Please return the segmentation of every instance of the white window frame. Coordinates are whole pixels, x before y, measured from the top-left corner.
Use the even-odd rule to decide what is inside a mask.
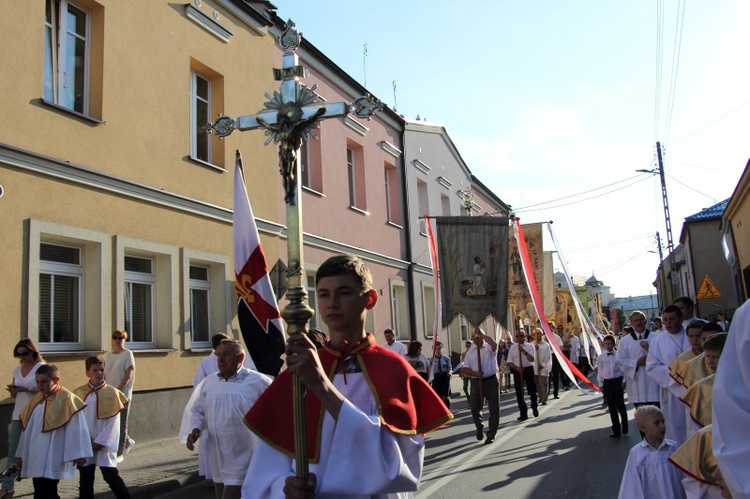
[[[310,318],[309,325],[310,328],[317,328],[323,330],[323,325],[319,313],[318,302],[316,292],[315,280],[316,278],[316,273],[312,272],[308,269],[305,275],[305,289],[308,295],[308,305],[314,312],[313,316]]]
[[[89,116],[90,80],[91,16],[91,12],[79,4],[68,0],[47,0],[46,6],[49,10],[51,19],[49,23],[45,18],[45,33],[44,90],[44,99],[64,108]],[[71,77],[67,66],[61,67],[61,56],[70,52],[70,40],[68,34],[84,42],[83,81],[83,92],[81,109],[75,109],[75,95],[70,102],[66,102],[64,90],[70,87]],[[68,25],[68,18],[67,14],[70,8],[80,11],[85,17],[85,35],[83,36],[71,31]],[[66,36],[60,36],[62,32]]]
[[[423,281],[421,282],[422,292],[422,310],[424,334],[426,338],[433,338],[435,313],[435,294],[436,290],[434,286],[433,286]],[[427,295],[431,292],[431,296]]]
[[[180,309],[185,304],[184,299],[185,293],[180,294],[180,290],[187,286],[180,288],[180,277],[179,248],[175,246],[118,235],[114,239],[114,251],[115,273],[113,280],[115,284],[115,295],[113,315],[114,328],[124,329],[125,307],[125,273],[124,266],[125,256],[133,256],[145,258],[152,258],[154,262],[155,292],[153,296],[155,300],[154,313],[155,325],[152,343],[129,342],[128,347],[134,350],[147,350],[155,348],[159,351],[174,351],[180,344],[182,327]]]
[[[39,341],[40,345],[56,350],[79,350],[83,345],[84,268],[82,263],[85,261],[84,248],[80,246],[48,241],[42,241],[39,246],[41,255],[41,245],[47,245],[74,249],[78,251],[78,264],[72,264],[39,259],[39,278],[38,276],[40,294],[38,298],[39,302],[39,317],[41,318],[43,311],[41,305],[41,275],[48,275],[52,276],[50,295],[50,336],[49,341]],[[66,342],[54,342],[55,331],[54,326],[55,319],[54,314],[55,305],[54,300],[54,282],[56,276],[76,278],[77,284],[77,290],[75,299],[77,303],[77,320],[73,330],[74,341]]]
[[[189,311],[190,323],[191,345],[210,344],[212,333],[211,327],[212,321],[212,314],[211,305],[212,301],[211,290],[211,269],[208,265],[193,264],[189,264],[189,273],[192,268],[206,269],[206,279],[189,278],[189,298],[190,306]],[[207,320],[207,324],[206,339],[196,339],[197,327],[195,320],[195,292],[205,292],[206,298],[204,314]]]
[[[210,339],[215,333],[224,332],[231,336],[233,317],[236,313],[236,294],[234,282],[235,277],[230,256],[187,248],[181,248],[181,256],[182,296],[182,313],[181,322],[184,326],[184,349],[189,350],[206,350],[212,347]],[[193,337],[190,270],[192,266],[206,267],[209,271],[209,278],[208,285],[210,290],[209,299],[209,337],[207,341],[195,341]]]
[[[28,284],[26,318],[28,337],[38,343],[41,351],[50,352],[77,350],[100,351],[109,349],[112,320],[112,274],[111,270],[112,238],[110,234],[29,218],[26,222],[29,234],[27,280]],[[82,289],[82,314],[80,318],[81,333],[78,344],[45,343],[39,342],[39,313],[40,289],[39,285],[40,259],[40,243],[74,246],[83,248],[81,264],[83,268]]]
[[[408,299],[409,299],[406,285],[403,281],[391,279],[390,282],[391,306],[391,323],[397,340],[405,339],[409,339],[409,335],[404,335],[404,332],[408,332],[410,328]]]
[[[213,114],[211,103],[212,99],[212,91],[211,78],[191,68],[191,83],[190,88],[191,110],[191,158],[211,164],[213,161],[213,154],[211,137],[202,127],[206,124],[201,125],[197,123],[198,115],[198,107],[199,103],[206,105],[206,116],[210,118]],[[200,158],[198,148],[198,140],[199,134],[205,135],[206,143],[206,158]],[[205,81],[207,85],[207,95],[205,98],[197,95],[198,80],[199,78]]]
[[[124,308],[125,314],[123,320],[125,328],[129,335],[129,345],[135,348],[147,348],[156,346],[156,317],[157,313],[156,304],[156,293],[157,291],[155,270],[156,264],[155,259],[147,256],[130,254],[126,254],[124,259],[135,258],[150,262],[150,273],[146,273],[124,270],[124,283],[125,287],[124,302]],[[137,285],[144,286],[150,289],[150,324],[148,324],[150,337],[143,341],[135,341],[133,332],[131,329],[133,321],[132,310],[131,292],[129,292],[133,285]]]

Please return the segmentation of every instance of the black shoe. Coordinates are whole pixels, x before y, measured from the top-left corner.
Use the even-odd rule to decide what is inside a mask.
[[[622,435],[627,435],[629,430],[627,424],[622,426]]]
[[[554,396],[554,399],[559,399],[560,398],[556,393]]]
[[[493,437],[487,437],[487,438],[484,443],[486,445],[487,445],[491,444],[495,442],[495,438]]]
[[[482,440],[483,438],[483,428],[481,429],[477,429],[476,435],[476,439],[478,440]]]
[[[534,416],[534,417],[538,417],[539,415],[538,409],[535,406],[533,409],[532,407],[532,412]]]
[[[518,418],[517,417],[517,421],[524,421],[528,419],[528,416],[522,416]]]
[[[621,434],[619,433],[613,433],[608,436],[611,438],[617,438],[621,437]]]
[[[541,405],[547,405],[547,403],[548,402],[545,401],[541,402]]]

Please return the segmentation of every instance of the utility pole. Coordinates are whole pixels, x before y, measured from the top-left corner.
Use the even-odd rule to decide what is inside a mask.
[[[659,301],[659,308],[662,309],[666,306],[667,302],[669,301],[666,295],[666,283],[664,282],[665,278],[664,267],[663,255],[660,234],[658,231],[655,234],[658,250],[660,264],[659,265],[659,288],[657,291],[657,297]]]
[[[656,144],[658,168],[660,179],[666,227],[667,235],[667,248],[669,256],[670,269],[669,276],[670,288],[672,296],[669,298],[673,300],[676,295],[675,290],[675,280],[674,278],[676,270],[674,250],[671,221],[665,179],[662,151],[661,145],[658,140]]]

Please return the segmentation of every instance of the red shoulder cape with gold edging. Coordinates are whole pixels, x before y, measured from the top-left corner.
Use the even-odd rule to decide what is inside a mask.
[[[367,383],[373,395],[382,424],[395,433],[408,434],[424,434],[434,430],[451,420],[453,416],[434,391],[401,356],[376,344],[372,333],[345,352],[345,356],[355,355],[358,360]],[[256,402],[244,418],[245,424],[264,441],[284,454],[295,457],[294,433],[294,420],[292,396],[292,376],[285,370],[277,377]],[[318,462],[320,451],[320,434],[323,422],[324,410],[318,398],[308,391],[306,395],[308,456],[311,463]],[[331,381],[339,369],[343,354],[326,344],[317,351],[323,367]]]

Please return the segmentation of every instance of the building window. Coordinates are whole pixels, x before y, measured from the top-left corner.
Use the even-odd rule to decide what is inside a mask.
[[[444,194],[441,194],[441,198],[442,214],[444,216],[451,216],[451,207],[450,200],[448,196]]]
[[[211,312],[210,307],[211,303],[210,290],[210,268],[203,266],[197,266],[191,265],[189,269],[190,309],[190,323],[191,339],[193,343],[205,343],[210,342],[210,338]]]
[[[426,337],[433,338],[435,317],[435,287],[428,286],[423,283],[422,293],[423,307],[423,319],[425,334]]]
[[[212,158],[211,153],[211,136],[207,133],[203,127],[210,122],[213,115],[211,109],[211,80],[195,71],[191,71],[191,135],[192,139],[191,156],[196,159],[210,163]]]
[[[347,144],[347,166],[349,197],[349,206],[366,212],[366,199],[364,165],[364,153],[362,147],[352,142]]]
[[[306,275],[306,291],[308,295],[308,305],[314,312],[314,313],[309,322],[309,328],[320,328],[320,320],[318,308],[315,281],[315,275],[308,272]]]
[[[420,232],[423,236],[427,236],[426,224],[425,220],[421,217],[425,216],[429,216],[428,189],[426,183],[418,179],[417,182],[417,190],[419,211],[419,228]]]
[[[401,225],[401,213],[399,199],[398,179],[396,167],[385,162],[384,173],[385,195],[386,199],[387,221],[397,225]]]
[[[43,98],[47,101],[85,115],[89,115],[89,72],[91,41],[91,19],[88,11],[67,0],[47,0],[45,18],[44,71],[44,79]]]
[[[83,277],[82,248],[44,243],[40,243],[39,285],[38,342],[47,346],[77,348],[82,344],[82,330],[81,325],[83,294]]]
[[[410,330],[408,301],[405,284],[401,281],[391,281],[391,303],[392,325],[397,339],[409,339],[408,331]]]
[[[154,345],[154,322],[155,278],[153,270],[154,263],[152,259],[132,256],[126,256],[124,261],[125,279],[125,301],[124,305],[125,315],[125,329],[129,334],[129,342]]]

